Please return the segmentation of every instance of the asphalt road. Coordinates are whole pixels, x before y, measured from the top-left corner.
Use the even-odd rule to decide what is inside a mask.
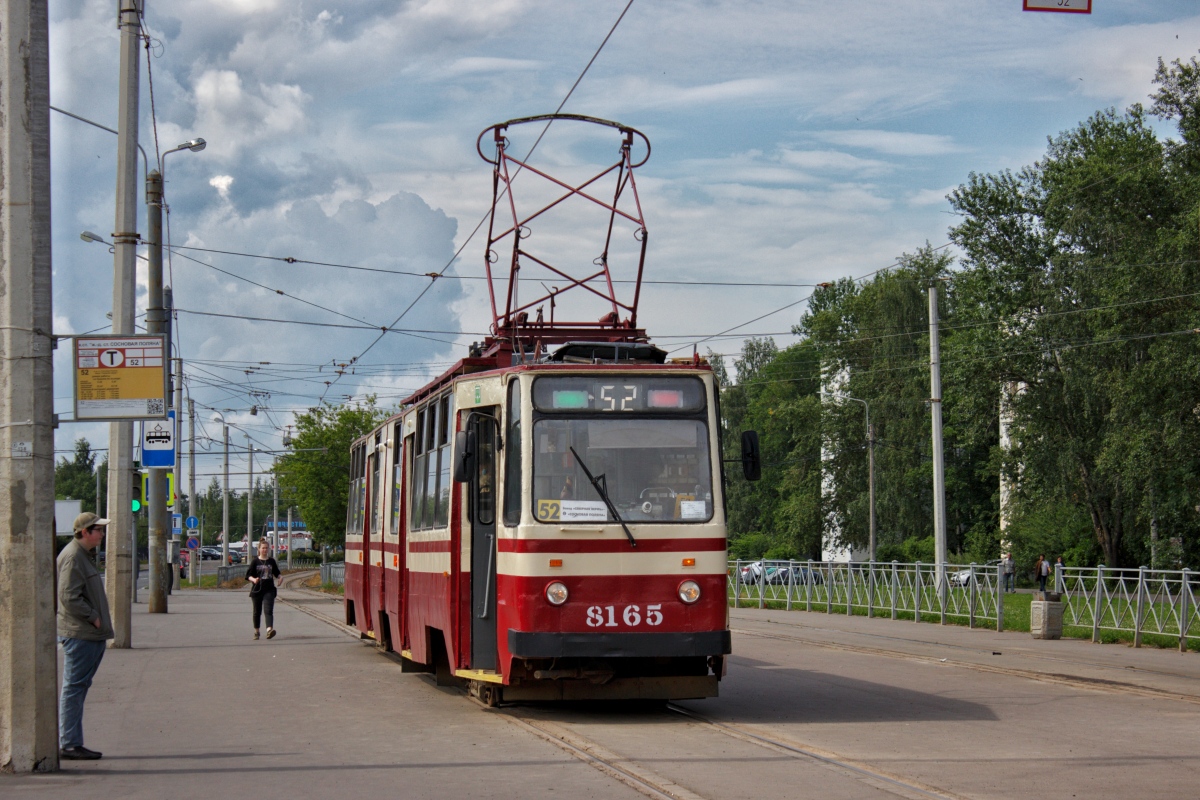
[[[69,762],[54,776],[0,776],[0,795],[60,797],[210,797],[214,779],[253,784],[255,798],[337,795],[352,791],[407,797],[674,798],[678,800],[838,798],[1194,797],[1200,780],[1200,654],[1073,642],[1042,642],[1017,634],[799,612],[733,611],[734,651],[719,698],[673,704],[595,704],[483,707],[453,689],[433,686],[427,675],[402,672],[398,662],[338,626],[340,601],[305,590],[283,589],[277,611],[278,639],[251,641],[248,602],[241,592],[183,591],[172,597],[170,615],[152,615],[135,605],[134,650],[108,651],[88,701],[86,744],[106,752],[102,762]],[[200,689],[226,686],[229,702],[214,703]]]

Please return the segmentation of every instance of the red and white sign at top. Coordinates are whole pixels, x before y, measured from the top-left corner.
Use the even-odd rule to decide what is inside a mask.
[[[1074,13],[1081,13],[1090,14],[1092,10],[1092,0],[1024,0],[1023,10],[1032,11]]]

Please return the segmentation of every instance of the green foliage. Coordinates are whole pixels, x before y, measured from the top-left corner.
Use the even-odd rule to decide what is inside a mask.
[[[80,499],[82,511],[96,512],[96,456],[86,438],[81,438],[75,441],[75,447],[72,459],[62,458],[55,466],[55,499]],[[107,460],[102,464],[101,483],[101,492],[106,491],[107,477]]]
[[[376,407],[374,398],[370,396],[365,404],[336,406],[325,404],[311,409],[296,418],[297,431],[292,440],[291,451],[277,461],[276,468],[282,497],[298,508],[316,544],[344,544],[350,472],[350,447],[353,441],[371,430],[388,416],[388,412]]]
[[[729,558],[737,560],[757,560],[763,558],[771,546],[771,537],[762,533],[750,533],[738,537],[730,542],[728,553]]]
[[[1196,346],[1200,315],[1195,291],[1200,274],[1200,59],[1159,64],[1150,113],[1177,124],[1183,141],[1163,143],[1151,128],[1144,109],[1104,110],[1050,140],[1043,159],[1019,171],[970,176],[949,198],[960,219],[950,232],[961,259],[925,247],[862,283],[846,279],[818,287],[794,331],[801,341],[781,351],[767,340],[748,339],[734,365],[736,382],[720,370],[724,458],[737,458],[738,433],[753,428],[762,434],[763,481],[748,485],[732,473],[727,502],[732,551],[755,557],[771,552],[818,556],[824,530],[859,550],[867,544],[869,525],[867,434],[862,400],[869,404],[874,433],[878,560],[933,560],[928,288],[938,285],[948,544],[953,561],[984,563],[1000,556],[1000,484],[1009,486],[1005,537],[1024,570],[1041,550],[1078,565],[1151,563],[1151,544],[1158,566],[1196,565],[1200,556],[1200,349]]]

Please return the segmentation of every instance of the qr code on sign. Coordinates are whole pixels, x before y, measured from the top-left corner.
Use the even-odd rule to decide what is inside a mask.
[[[164,399],[147,399],[147,414],[160,416],[164,414]]]

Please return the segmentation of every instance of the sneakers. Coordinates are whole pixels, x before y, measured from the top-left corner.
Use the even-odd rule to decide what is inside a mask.
[[[255,640],[259,640],[260,638],[260,632],[257,630],[255,630],[253,635],[253,639]]]
[[[78,746],[70,748],[64,748],[60,750],[60,759],[69,760],[97,760],[102,757],[102,753],[90,750],[82,746]]]
[[[276,634],[276,630],[272,628],[268,628],[266,639],[270,639],[274,638]]]

